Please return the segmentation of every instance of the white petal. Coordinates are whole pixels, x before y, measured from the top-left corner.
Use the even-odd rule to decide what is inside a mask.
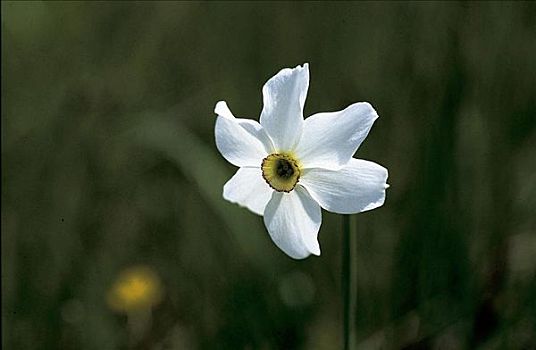
[[[214,112],[220,116],[230,119],[235,120],[249,133],[256,138],[258,138],[263,144],[265,148],[268,153],[272,153],[274,150],[273,143],[267,134],[264,129],[257,121],[249,119],[237,118],[233,115],[225,101],[220,101],[216,104]]]
[[[260,168],[240,168],[235,174],[224,186],[223,195],[224,199],[248,208],[250,210],[258,215],[263,215],[266,206],[271,198],[273,190],[269,186],[262,177],[262,172]]]
[[[302,137],[295,150],[296,155],[302,163],[304,168],[310,168],[317,167],[329,169],[338,169],[345,165],[352,157],[369,132],[374,122],[378,117],[377,113],[369,103],[363,102],[352,104],[342,111],[326,113],[319,113],[311,116],[305,120],[304,124]]]
[[[309,84],[309,69],[306,62],[303,67],[299,66],[293,69],[286,68],[282,70],[273,77],[267,81],[263,88],[263,109],[259,121],[273,141],[278,151],[290,151],[298,142],[302,132],[303,120],[303,109]]]
[[[230,110],[226,102],[224,101],[218,101],[216,105],[214,111],[216,114],[223,117],[232,119],[235,118],[231,111]]]
[[[257,121],[249,119],[244,119],[238,118],[234,120],[237,120],[240,125],[243,128],[249,133],[263,143],[264,149],[268,154],[274,152],[275,148],[272,141],[263,128]]]
[[[349,163],[344,167],[336,171],[318,168],[309,169],[304,172],[300,182],[308,191],[311,196],[319,203],[321,207],[329,211],[342,214],[347,214],[356,213],[373,209],[383,205],[385,198],[385,190],[388,186],[386,183],[388,175],[388,170],[376,163],[359,159],[351,159]]]
[[[273,149],[271,142],[260,124],[252,120],[242,119],[238,119],[234,117],[225,102],[220,101],[216,104],[215,111],[218,115],[215,127],[215,132],[216,146],[225,159],[234,165],[241,167],[244,166],[251,166],[260,167],[263,158],[267,156]]]
[[[297,186],[291,193],[278,192],[274,192],[266,208],[264,215],[264,222],[271,237],[275,244],[289,256],[296,259],[303,259],[311,254],[320,255],[320,250],[317,238],[321,222],[321,210],[319,205],[312,199],[304,188]]]

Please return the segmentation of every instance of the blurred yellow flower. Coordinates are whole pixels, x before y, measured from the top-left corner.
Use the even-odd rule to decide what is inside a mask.
[[[144,266],[134,266],[121,272],[107,294],[107,301],[109,305],[113,310],[123,312],[140,311],[149,309],[153,306],[159,303],[162,297],[162,288],[160,280],[156,273],[148,267]]]

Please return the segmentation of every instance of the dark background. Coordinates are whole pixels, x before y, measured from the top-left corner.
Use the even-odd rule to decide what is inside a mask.
[[[258,119],[262,105],[261,86],[280,69],[310,62],[311,82],[304,115],[342,109],[352,102],[370,101],[381,116],[356,156],[380,163],[389,169],[391,185],[383,208],[356,216],[358,275],[357,335],[361,349],[535,349],[536,337],[536,7],[534,2],[416,3],[337,3],[57,2],[2,2],[2,339],[4,349],[338,349],[342,346],[341,277],[341,216],[324,212],[319,238],[323,255],[300,261],[291,260],[272,243],[259,217],[222,199],[222,186],[235,170],[218,153],[214,144],[214,104],[225,99],[236,116]],[[142,264],[160,277],[165,295],[136,337],[132,333],[131,317],[111,310],[105,297],[121,270]]]

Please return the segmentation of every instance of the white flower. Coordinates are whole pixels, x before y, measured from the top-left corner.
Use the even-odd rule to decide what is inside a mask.
[[[264,104],[259,123],[254,120],[235,118],[224,101],[217,102],[214,112],[218,115],[215,127],[215,135],[217,148],[226,160],[239,168],[237,172],[224,186],[223,197],[227,200],[245,207],[259,215],[263,215],[265,225],[274,243],[292,258],[302,259],[312,254],[321,255],[317,238],[321,222],[321,207],[332,212],[344,214],[356,213],[376,208],[384,204],[388,170],[374,162],[351,158],[367,135],[378,115],[371,105],[365,102],[352,104],[342,111],[315,114],[304,120],[303,110],[309,83],[308,63],[293,69],[285,68],[267,81],[262,90]]]

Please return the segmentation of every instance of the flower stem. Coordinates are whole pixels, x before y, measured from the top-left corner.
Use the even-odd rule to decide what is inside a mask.
[[[343,230],[342,247],[343,251],[342,260],[342,290],[343,294],[344,334],[344,349],[346,350],[355,349],[356,343],[355,325],[357,286],[356,275],[356,255],[351,253],[355,250],[356,243],[355,232],[352,236],[352,220],[350,215],[343,215]]]

